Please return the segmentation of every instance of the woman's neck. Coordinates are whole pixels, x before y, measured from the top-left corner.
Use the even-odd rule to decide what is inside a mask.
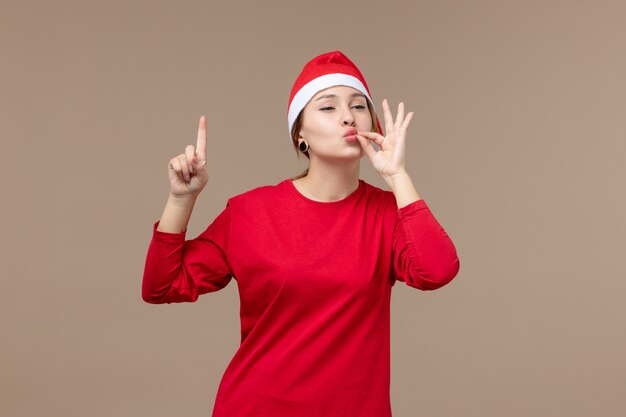
[[[327,202],[338,201],[347,197],[355,191],[359,185],[359,178],[360,160],[356,160],[345,164],[326,164],[314,163],[310,164],[307,176],[294,181],[294,184],[302,194],[311,199],[318,201]]]

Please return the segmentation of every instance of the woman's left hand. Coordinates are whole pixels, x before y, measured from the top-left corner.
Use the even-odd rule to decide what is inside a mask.
[[[411,112],[404,116],[404,104],[401,102],[398,107],[398,111],[395,123],[385,98],[382,103],[384,113],[386,136],[380,134],[375,132],[367,132],[361,131],[357,132],[357,139],[368,157],[374,168],[383,178],[392,177],[397,174],[406,173],[404,164],[405,156],[405,152],[406,130],[414,113]],[[368,140],[370,140],[374,142],[381,148],[377,152]]]

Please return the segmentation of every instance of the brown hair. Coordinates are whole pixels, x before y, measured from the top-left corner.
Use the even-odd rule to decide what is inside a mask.
[[[303,153],[309,159],[308,149],[306,152],[300,152],[298,144],[298,137],[302,126],[302,122],[303,116],[304,111],[301,111],[294,122],[291,132],[291,137],[293,146],[297,155],[298,159],[300,159],[300,154]],[[378,128],[377,120],[377,116],[372,107],[369,101],[370,100],[366,100],[369,112],[371,117],[372,123],[372,131],[377,133],[381,133]],[[304,172],[290,179],[295,180],[307,176],[309,170],[308,168]]]

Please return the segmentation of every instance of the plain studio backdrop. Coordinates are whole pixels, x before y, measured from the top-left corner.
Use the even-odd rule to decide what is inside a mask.
[[[56,1],[0,1],[0,5],[2,169],[2,250],[0,415],[15,417],[50,416],[209,416],[220,379],[240,340],[238,291],[234,280],[223,290],[204,295],[194,304],[150,305],[141,300],[141,279],[153,223],[160,218],[169,190],[167,161],[195,142],[199,115],[207,114],[209,181],[194,210],[186,237],[197,237],[224,207],[228,198],[257,186],[275,184],[304,170],[306,159],[298,160],[288,138],[286,110],[291,85],[304,64],[315,55],[338,49],[347,54],[364,73],[383,124],[381,101],[388,97],[394,115],[401,100],[414,115],[407,136],[407,168],[419,192],[456,245],[462,269],[449,285],[431,293],[396,284],[392,294],[391,392],[394,417],[434,416],[626,416],[623,394],[626,384],[625,236],[626,120],[626,3],[622,1],[380,1],[376,2]],[[361,178],[383,189],[387,186],[363,157]]]

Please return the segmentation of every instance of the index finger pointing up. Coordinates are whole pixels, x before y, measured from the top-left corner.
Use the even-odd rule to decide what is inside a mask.
[[[206,118],[203,114],[200,118],[198,131],[196,151],[196,155],[199,162],[206,160],[206,153],[207,131]]]

